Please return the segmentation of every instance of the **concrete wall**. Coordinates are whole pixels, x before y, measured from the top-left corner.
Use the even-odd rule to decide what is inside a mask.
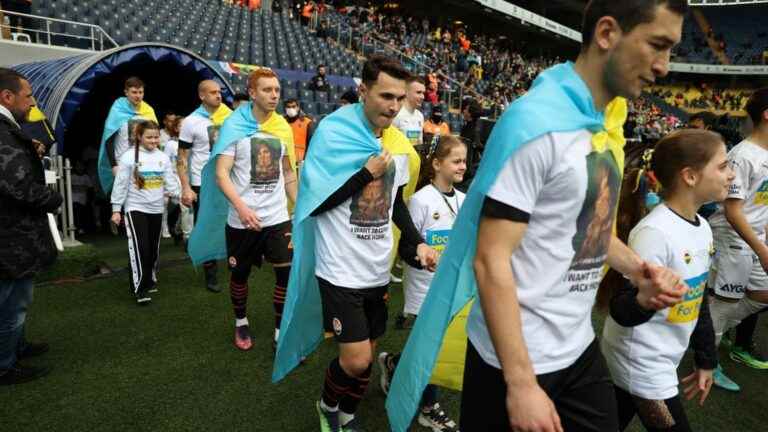
[[[36,61],[55,59],[82,54],[92,53],[93,51],[70,48],[27,43],[25,42],[17,42],[10,40],[0,40],[0,66],[9,66]]]

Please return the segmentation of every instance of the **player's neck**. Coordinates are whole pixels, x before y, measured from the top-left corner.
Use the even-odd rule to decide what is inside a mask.
[[[683,192],[674,194],[664,201],[668,208],[689,221],[694,222],[696,219],[697,210],[705,203],[698,203],[692,191],[688,193]]]
[[[432,184],[442,193],[449,193],[453,191],[453,184],[450,182],[444,179],[439,176],[434,176],[436,177],[432,180]]]
[[[592,96],[594,105],[597,111],[603,112],[608,104],[615,96],[605,86],[602,79],[603,75],[604,63],[598,59],[595,55],[588,52],[583,52],[578,57],[574,65],[574,69],[587,86]]]
[[[409,114],[413,114],[417,108],[418,107],[413,106],[406,100],[405,104],[404,105],[405,108]]]
[[[204,109],[211,115],[215,113],[218,110],[219,106],[213,106],[205,104],[203,104]]]
[[[252,113],[257,122],[261,124],[265,123],[271,116],[274,111],[266,111],[261,109],[255,104],[253,104]]]

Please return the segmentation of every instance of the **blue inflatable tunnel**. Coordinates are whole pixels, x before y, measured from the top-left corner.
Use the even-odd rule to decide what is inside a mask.
[[[233,100],[233,88],[221,73],[198,55],[179,47],[158,43],[144,43],[124,46],[98,53],[81,55],[60,59],[22,64],[13,67],[28,78],[33,88],[33,93],[39,105],[53,126],[58,143],[58,153],[73,159],[87,159],[83,152],[90,148],[90,155],[97,151],[105,119],[114,100],[123,95],[124,80],[131,76],[137,76],[145,82],[145,100],[154,108],[159,119],[168,111],[183,115],[191,113],[200,103],[197,93],[197,84],[206,78],[216,80],[221,86],[224,100],[229,103]]]

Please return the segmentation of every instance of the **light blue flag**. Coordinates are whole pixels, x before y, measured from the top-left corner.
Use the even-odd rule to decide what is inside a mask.
[[[301,171],[292,237],[294,253],[272,378],[274,383],[284,377],[317,347],[323,338],[322,308],[318,285],[315,275],[315,218],[309,215],[353,175],[362,168],[370,157],[381,153],[382,147],[375,137],[363,112],[362,105],[358,103],[342,107],[322,120],[313,136]]]
[[[225,236],[225,228],[230,204],[216,182],[216,159],[227,148],[243,138],[253,135],[259,130],[259,125],[252,113],[252,102],[241,104],[223,123],[219,132],[219,136],[214,146],[209,159],[202,171],[199,201],[200,205],[196,221],[188,243],[188,252],[194,265],[198,265],[204,262],[226,258],[227,254]],[[191,115],[200,115],[209,119],[209,113],[201,106]]]
[[[548,133],[588,129],[596,132],[603,128],[604,115],[595,109],[591,94],[585,83],[576,73],[571,62],[552,67],[540,74],[527,94],[516,101],[505,111],[495,126],[487,143],[480,167],[454,224],[452,237],[444,253],[414,327],[411,332],[394,376],[386,403],[389,420],[393,431],[403,432],[407,430],[418,407],[424,389],[429,382],[446,330],[454,316],[475,296],[477,289],[472,265],[476,249],[476,238],[482,205],[486,194],[506,162],[522,145]]]
[[[108,139],[118,132],[123,125],[136,115],[141,113],[143,105],[138,113],[126,97],[120,97],[115,101],[110,109],[104,128],[100,144],[98,164],[98,171],[100,183],[103,190],[108,197],[112,187],[114,179],[111,166],[106,151],[106,143]],[[156,121],[154,118],[154,112],[152,111],[152,119]]]

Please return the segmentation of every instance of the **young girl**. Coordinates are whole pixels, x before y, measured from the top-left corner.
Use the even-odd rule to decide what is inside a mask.
[[[707,202],[724,200],[734,175],[727,162],[725,145],[720,134],[701,130],[682,130],[673,133],[659,141],[652,153],[646,153],[644,170],[631,170],[625,179],[619,210],[618,228],[620,237],[628,235],[628,245],[647,262],[667,267],[678,273],[689,287],[683,301],[675,306],[655,311],[653,300],[642,297],[628,281],[613,271],[606,277],[598,297],[598,305],[610,304],[610,314],[604,327],[602,349],[614,381],[619,414],[620,430],[624,430],[636,414],[648,431],[691,431],[678,394],[677,368],[690,343],[694,349],[695,371],[682,380],[687,400],[699,395],[699,403],[703,404],[711,388],[713,370],[717,364],[713,330],[705,290],[713,247],[712,233],[706,220],[695,212]],[[656,204],[651,191],[659,186],[662,201],[645,216],[647,204]]]
[[[465,194],[455,189],[454,185],[462,182],[466,169],[467,147],[459,138],[451,135],[446,135],[441,137],[426,159],[420,183],[421,188],[410,199],[409,208],[414,224],[424,238],[427,245],[440,252],[445,249],[457,214],[465,198]],[[433,269],[423,269],[414,258],[416,253],[400,247],[400,255],[407,264],[404,273],[405,304],[403,312],[407,315],[417,316],[426,296],[433,277]],[[458,426],[442,410],[437,400],[437,387],[429,384],[424,392],[418,419],[418,423],[435,431],[458,431]],[[381,386],[384,393],[388,392],[389,384],[400,355],[382,352],[377,359],[381,370]]]
[[[132,270],[131,288],[138,304],[148,304],[151,300],[149,293],[156,292],[156,274],[164,199],[166,192],[172,197],[179,197],[180,187],[168,156],[158,149],[160,140],[160,128],[156,122],[146,121],[136,125],[134,148],[121,156],[118,166],[118,171],[111,197],[113,212],[111,220],[116,226],[122,222],[121,209],[124,209],[130,261]]]

